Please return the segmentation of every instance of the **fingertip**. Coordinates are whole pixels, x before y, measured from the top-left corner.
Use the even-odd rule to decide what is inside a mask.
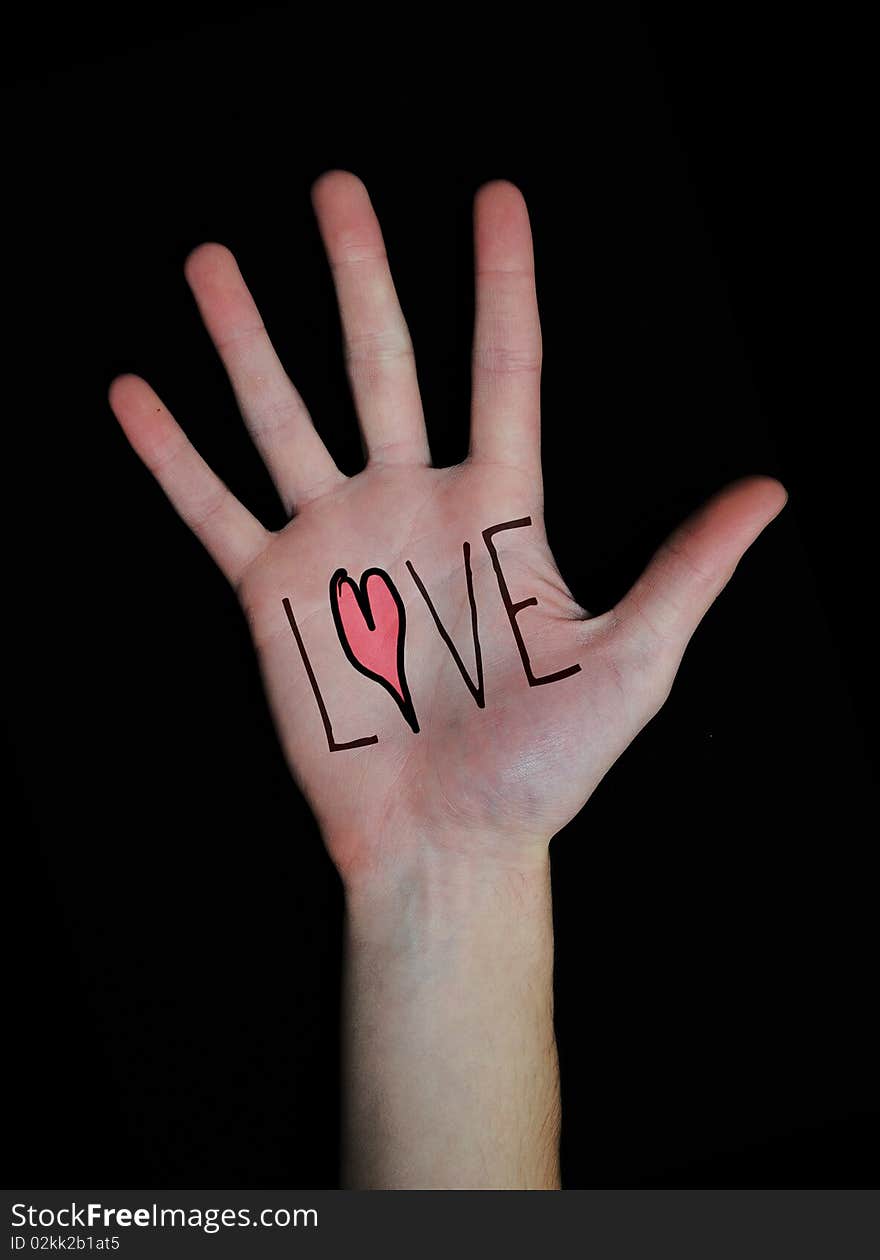
[[[706,500],[694,515],[693,520],[712,520],[729,524],[736,528],[744,527],[759,530],[771,521],[784,507],[788,496],[784,486],[776,478],[763,474],[750,474],[736,479],[725,484]]]
[[[334,196],[343,192],[361,191],[367,193],[366,187],[362,179],[351,171],[341,168],[329,168],[318,176],[311,184],[310,194],[313,205],[318,206],[329,196]]]
[[[734,483],[731,489],[746,491],[749,495],[756,510],[766,513],[768,521],[773,519],[785,507],[789,497],[787,489],[777,478],[764,474],[751,474]]]
[[[191,284],[195,280],[214,273],[219,269],[228,268],[230,264],[236,265],[236,260],[231,250],[222,243],[214,241],[206,241],[193,248],[185,258],[183,268],[187,281]]]
[[[789,500],[789,493],[787,489],[781,482],[776,479],[770,478],[769,480],[772,484],[772,490],[775,501],[775,508],[773,512],[774,517],[780,513],[785,507]]]
[[[474,231],[478,270],[506,271],[529,269],[534,265],[530,218],[524,195],[516,185],[505,179],[496,179],[483,184],[476,192],[474,202]]]
[[[515,204],[525,204],[525,198],[521,189],[510,179],[503,177],[498,177],[487,181],[480,185],[475,194],[475,201],[480,202],[489,199]]]
[[[774,488],[778,499],[780,512],[785,507],[789,500],[789,492],[787,488],[782,482],[775,478],[767,478]]]
[[[142,387],[144,383],[140,377],[133,373],[122,373],[112,378],[107,389],[107,396],[109,404],[114,411],[125,405],[126,400],[131,398],[133,392]]]

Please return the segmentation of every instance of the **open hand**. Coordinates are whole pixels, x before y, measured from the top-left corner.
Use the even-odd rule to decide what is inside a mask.
[[[476,314],[470,451],[462,465],[432,467],[410,338],[395,294],[380,229],[363,183],[350,173],[331,170],[313,185],[313,201],[339,298],[349,375],[367,454],[366,468],[349,478],[338,470],[276,356],[232,254],[220,244],[202,244],[185,261],[186,277],[229,375],[244,418],[292,518],[280,532],[268,532],[211,472],[149,385],[136,375],[119,376],[110,384],[110,404],[132,445],[235,588],[250,624],[275,722],[291,769],[314,810],[342,878],[403,864],[420,845],[518,862],[540,848],[582,807],[604,773],[664,702],[689,638],[744,552],[785,503],[785,489],[776,480],[755,476],[728,486],[663,543],[640,579],[614,609],[591,616],[573,599],[549,551],[543,526],[539,431],[541,340],[528,214],[521,192],[503,180],[483,185],[475,200]]]

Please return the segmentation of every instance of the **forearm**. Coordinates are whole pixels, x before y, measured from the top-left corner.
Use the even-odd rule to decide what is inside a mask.
[[[549,862],[546,852],[515,863],[433,855],[427,845],[417,863],[391,880],[348,881],[343,1036],[344,1184],[352,1188],[558,1188],[559,1083],[552,1008],[553,952]]]

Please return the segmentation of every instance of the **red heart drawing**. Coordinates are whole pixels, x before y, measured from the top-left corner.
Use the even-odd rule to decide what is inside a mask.
[[[405,674],[404,657],[406,619],[403,601],[389,575],[379,568],[372,568],[363,572],[359,585],[341,568],[334,573],[330,583],[330,603],[340,642],[350,663],[361,673],[379,683],[392,695],[412,729],[417,733],[419,729]]]

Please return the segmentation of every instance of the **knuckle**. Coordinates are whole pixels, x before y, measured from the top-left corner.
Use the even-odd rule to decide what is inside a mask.
[[[242,327],[233,329],[217,339],[215,343],[217,351],[223,358],[229,351],[236,350],[243,342],[258,340],[267,334],[263,321],[258,321],[252,324]]]
[[[224,489],[211,494],[208,498],[186,507],[184,519],[189,527],[196,533],[200,532],[221,510],[226,503],[229,496],[228,492]]]
[[[502,376],[535,374],[541,370],[542,356],[540,348],[532,345],[519,347],[500,343],[493,343],[480,346],[475,354],[476,366],[481,372]]]
[[[179,459],[188,444],[186,440],[175,434],[155,445],[145,454],[144,461],[151,472],[160,482],[166,473]]]
[[[253,403],[249,409],[249,428],[252,435],[256,438],[268,437],[284,429],[288,423],[302,408],[297,397],[285,396],[276,396],[263,398]]]
[[[362,362],[373,363],[413,356],[413,349],[410,337],[407,332],[397,329],[382,329],[350,333],[345,339],[345,358],[350,365]]]

